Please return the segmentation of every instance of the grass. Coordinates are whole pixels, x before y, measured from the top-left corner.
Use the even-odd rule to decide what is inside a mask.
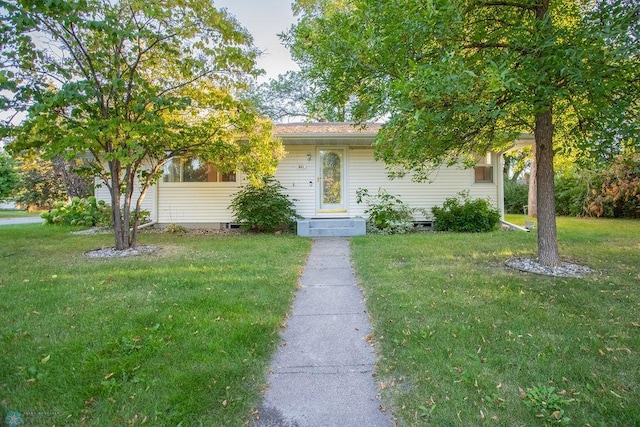
[[[39,217],[41,212],[29,212],[22,210],[0,209],[0,219],[20,218],[27,217]]]
[[[640,221],[558,218],[558,234],[562,259],[589,265],[599,272],[583,279],[554,278],[510,271],[503,264],[512,256],[536,257],[536,234],[513,231],[484,234],[427,233],[398,236],[366,236],[352,239],[352,254],[372,318],[380,357],[378,375],[385,401],[401,426],[427,425],[442,426],[474,425],[503,426],[573,425],[580,426],[627,426],[640,424]],[[524,224],[525,216],[509,216],[511,222]]]
[[[142,234],[140,244],[161,245],[162,251],[154,255],[122,259],[88,259],[82,255],[84,251],[113,244],[110,235],[79,236],[69,234],[70,228],[36,225],[0,227],[0,313],[0,417],[11,411],[18,411],[27,425],[190,425],[241,425],[247,422],[265,385],[267,364],[277,345],[279,328],[289,308],[299,274],[310,245],[310,241],[292,236],[206,236]]]

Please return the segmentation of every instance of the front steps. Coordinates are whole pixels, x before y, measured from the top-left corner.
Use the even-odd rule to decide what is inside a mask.
[[[348,237],[362,235],[366,235],[366,222],[364,218],[319,218],[315,219],[303,219],[297,221],[297,235],[305,237]]]

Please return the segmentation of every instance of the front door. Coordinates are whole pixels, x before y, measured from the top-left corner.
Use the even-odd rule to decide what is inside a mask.
[[[346,213],[345,186],[345,148],[319,148],[317,153],[318,165],[317,163],[318,177],[318,213]]]

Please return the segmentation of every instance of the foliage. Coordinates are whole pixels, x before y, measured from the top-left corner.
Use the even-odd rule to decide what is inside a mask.
[[[134,246],[137,237],[136,216],[130,217],[130,211],[139,212],[146,192],[158,179],[166,162],[175,156],[196,157],[212,163],[221,171],[243,171],[252,179],[273,171],[282,153],[281,143],[273,138],[271,122],[257,115],[250,104],[233,98],[258,72],[255,68],[256,51],[249,33],[224,9],[216,9],[211,0],[119,1],[96,0],[31,2],[24,0],[8,0],[0,2],[3,18],[3,42],[0,46],[4,66],[0,81],[0,88],[12,94],[2,98],[3,109],[29,113],[23,123],[5,128],[14,138],[11,147],[15,151],[28,147],[43,147],[49,157],[62,156],[73,159],[82,154],[88,162],[82,169],[89,176],[98,177],[110,191],[117,250]]]
[[[403,234],[414,230],[413,219],[414,210],[402,202],[399,196],[395,196],[387,193],[385,189],[379,188],[376,195],[371,195],[367,189],[360,188],[356,192],[356,200],[358,204],[365,203],[367,206],[364,213],[369,215],[368,220],[369,226],[376,232],[384,234]]]
[[[38,211],[50,209],[58,202],[67,202],[69,198],[63,181],[53,166],[52,162],[42,158],[37,150],[31,150],[22,153],[16,156],[17,163],[21,178],[21,182],[18,190],[16,194],[16,201],[18,205],[28,210]]]
[[[563,173],[556,175],[555,182],[556,212],[558,215],[581,216],[585,215],[585,202],[591,188],[596,185],[597,172],[589,170],[581,170],[574,166],[572,169],[568,169]]]
[[[522,184],[506,177],[504,178],[504,205],[505,213],[519,214],[523,213],[523,207],[526,207],[528,202],[528,196],[529,186],[526,184]]]
[[[567,260],[576,260],[600,272],[580,279],[559,278],[515,272],[504,268],[505,260],[512,257],[536,257],[536,233],[494,231],[488,234],[415,233],[396,236],[364,236],[351,238],[352,258],[360,284],[365,294],[379,356],[376,376],[387,409],[400,426],[532,426],[557,425],[555,417],[541,419],[541,406],[528,407],[523,395],[530,388],[555,387],[554,393],[566,400],[560,407],[572,426],[636,426],[640,421],[640,359],[635,349],[639,348],[640,294],[638,290],[640,255],[640,220],[631,220],[558,217],[558,232]],[[522,225],[527,218],[522,215],[509,215],[506,221]]]
[[[286,318],[301,269],[310,247],[310,241],[287,236],[180,236],[158,233],[140,233],[140,244],[166,248],[151,255],[105,259],[89,259],[82,253],[96,248],[113,246],[112,237],[107,234],[74,235],[68,226],[46,227],[36,225],[0,226],[0,256],[3,272],[0,276],[0,310],[5,320],[0,325],[0,375],[4,397],[0,401],[0,415],[12,410],[21,411],[25,425],[104,426],[109,425],[238,426],[250,424],[251,410],[257,407],[265,387],[268,364],[277,346],[275,338]],[[24,307],[29,307],[29,315],[24,315]]]
[[[564,408],[568,402],[553,386],[537,385],[526,390],[526,392],[522,391],[524,401],[526,405],[536,410],[541,418],[543,418],[546,422],[550,422],[555,424],[568,425],[571,419],[563,414],[565,414]],[[568,393],[564,390],[564,394]]]
[[[321,120],[343,122],[348,120],[348,112],[346,107],[336,107],[336,105],[317,102],[321,92],[314,81],[309,79],[301,71],[288,71],[288,72],[257,86],[253,86],[243,95],[254,104],[260,113],[275,121],[294,120]]]
[[[491,205],[486,199],[476,199],[472,201],[469,197],[468,193],[463,192],[457,197],[447,198],[442,207],[434,206],[432,212],[434,218],[437,231],[470,232],[487,232],[496,229],[501,216],[498,210]]]
[[[553,178],[554,143],[576,142],[572,144],[585,152],[599,152],[630,138],[631,144],[639,145],[640,124],[637,113],[639,106],[640,40],[634,34],[638,27],[638,4],[628,0],[604,0],[586,4],[577,0],[525,1],[521,0],[496,2],[435,0],[427,2],[404,0],[382,2],[377,0],[299,0],[293,5],[300,19],[285,39],[304,72],[324,89],[322,100],[331,99],[337,106],[353,101],[352,115],[360,122],[382,117],[389,117],[376,141],[377,157],[401,172],[413,169],[418,177],[427,178],[429,170],[438,165],[456,163],[460,156],[476,152],[498,151],[525,132],[534,134],[536,142],[540,263],[555,266],[559,261],[556,235]]]
[[[42,213],[41,217],[45,219],[45,224],[62,224],[74,226],[109,226],[112,224],[111,217],[111,208],[102,200],[97,200],[92,196],[87,198],[82,199],[78,197],[73,197],[70,203],[66,204],[59,202],[54,205],[52,209],[47,212]]]
[[[0,152],[0,201],[4,201],[12,198],[20,182],[20,178],[15,163],[12,158],[3,152]]]
[[[187,232],[187,229],[183,226],[179,224],[170,224],[163,229],[164,232],[174,234],[182,234]]]
[[[584,210],[586,214],[598,217],[629,218],[640,218],[640,154],[620,154],[609,168],[602,170],[599,175],[600,186],[591,188],[586,198]]]
[[[283,192],[284,188],[273,176],[267,176],[262,179],[262,184],[248,184],[235,194],[230,207],[234,213],[235,219],[245,229],[258,232],[272,232],[279,229],[288,229],[292,227],[296,219],[301,217],[295,212],[294,203]]]

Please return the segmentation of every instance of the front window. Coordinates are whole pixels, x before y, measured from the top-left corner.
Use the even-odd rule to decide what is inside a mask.
[[[164,165],[163,182],[172,183],[197,182],[236,182],[236,173],[223,173],[210,164],[197,159],[173,158]]]
[[[476,164],[474,174],[475,183],[494,183],[493,172],[493,166],[492,157],[493,157],[491,153],[487,153],[486,155],[476,155]]]

